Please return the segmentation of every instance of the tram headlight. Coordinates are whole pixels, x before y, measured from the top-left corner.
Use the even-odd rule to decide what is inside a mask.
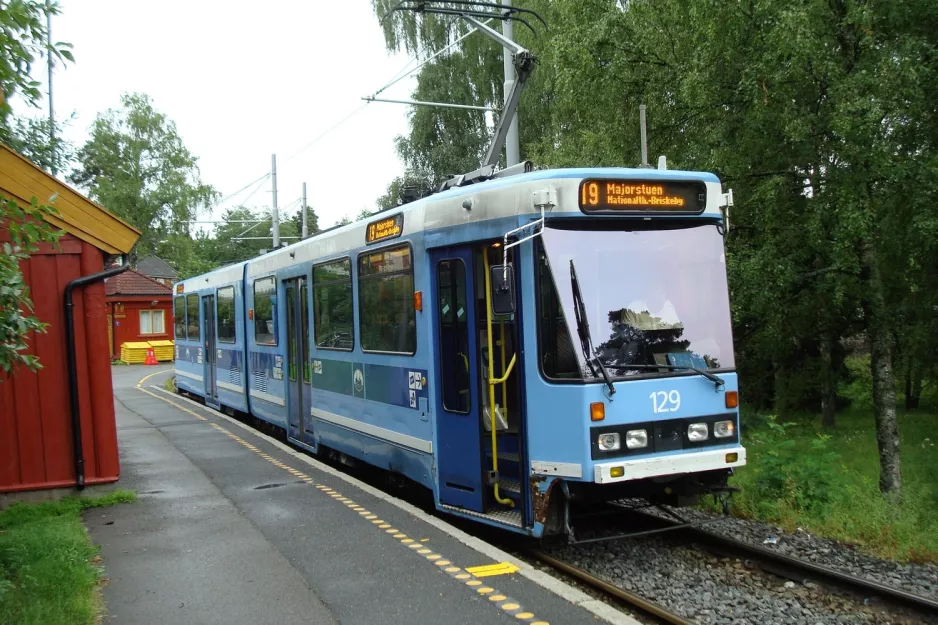
[[[626,433],[626,445],[628,449],[638,449],[647,447],[648,443],[648,437],[647,432],[644,428],[639,430],[631,430]]]
[[[707,440],[709,435],[707,423],[693,423],[688,426],[687,434],[690,442],[699,442]]]
[[[606,452],[619,450],[621,446],[620,436],[619,433],[607,433],[599,435],[598,440],[598,446],[600,451]]]
[[[715,438],[728,438],[733,436],[735,432],[735,422],[730,420],[721,421],[715,422],[713,426],[713,434]]]

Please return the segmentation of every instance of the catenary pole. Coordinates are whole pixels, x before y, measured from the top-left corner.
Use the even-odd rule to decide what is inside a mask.
[[[302,182],[302,200],[301,204],[302,218],[302,225],[301,236],[305,239],[308,235],[307,201],[307,187],[306,182]]]
[[[278,249],[280,245],[278,205],[277,196],[276,154],[272,154],[271,165],[272,191],[272,228],[273,248]]]
[[[506,152],[506,166],[509,167],[520,162],[520,152],[518,128],[518,115],[516,111],[510,124],[506,138],[505,148]],[[512,52],[506,48],[503,48],[504,77],[504,99],[506,106],[516,78]],[[508,39],[512,39],[513,35],[512,19],[504,19],[503,24],[503,34]],[[502,6],[511,7],[511,0],[502,0]]]
[[[55,133],[54,120],[53,95],[53,61],[51,51],[51,4],[47,1],[46,6],[47,28],[47,62],[48,80],[49,130],[51,157],[50,169],[53,176],[57,175],[56,160]]]

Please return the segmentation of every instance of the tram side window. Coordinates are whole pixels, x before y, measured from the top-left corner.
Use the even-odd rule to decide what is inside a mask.
[[[178,340],[187,340],[186,325],[186,316],[185,297],[176,297],[174,300],[174,337]]]
[[[186,297],[187,327],[187,338],[191,341],[200,341],[199,311],[200,308],[198,295],[193,293]]]
[[[313,267],[313,295],[315,343],[318,348],[344,350],[351,350],[353,346],[353,299],[350,260],[347,258],[337,261]]]
[[[225,343],[234,343],[236,339],[235,320],[234,287],[225,287],[216,290],[217,329],[218,341]]]
[[[416,350],[416,318],[414,304],[414,275],[410,248],[406,246],[359,256],[358,278],[359,284],[360,328],[360,343],[363,351],[369,351],[414,354]]]
[[[538,324],[541,367],[545,377],[559,379],[582,378],[570,334],[557,293],[547,258],[542,246],[538,245],[537,265],[538,269]]]
[[[277,345],[276,326],[277,309],[276,302],[276,283],[273,277],[254,280],[254,311],[255,343],[261,345]]]
[[[450,412],[468,413],[470,409],[469,323],[469,315],[467,307],[466,270],[462,259],[440,261],[437,271],[438,279],[440,331],[439,346],[441,361],[441,386],[444,409]]]

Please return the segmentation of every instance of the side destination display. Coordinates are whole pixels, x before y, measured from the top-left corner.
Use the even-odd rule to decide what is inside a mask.
[[[372,243],[384,240],[395,238],[401,235],[403,230],[403,214],[400,213],[396,215],[369,223],[366,230],[366,244]]]
[[[579,208],[586,213],[672,212],[677,213],[700,213],[706,208],[706,185],[700,181],[676,180],[654,180],[586,179],[581,182],[578,196]]]

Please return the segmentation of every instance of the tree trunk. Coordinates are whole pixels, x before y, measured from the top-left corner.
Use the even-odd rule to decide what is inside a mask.
[[[874,242],[869,241],[864,251],[864,260],[868,270],[869,282],[865,307],[871,351],[871,369],[873,388],[873,400],[881,471],[879,488],[883,493],[901,495],[901,470],[899,437],[896,410],[895,384],[892,360],[892,344],[888,329],[887,311],[883,291],[883,281]]]
[[[911,410],[912,383],[911,376],[911,372],[912,366],[910,358],[907,368],[906,366],[905,383],[905,407],[906,411]]]
[[[774,406],[776,415],[780,421],[786,419],[788,412],[788,399],[785,382],[786,378],[785,374],[782,368],[782,364],[776,361],[774,375]]]
[[[907,379],[906,404],[906,409],[910,411],[919,409],[920,405],[920,400],[923,388],[923,383],[922,368],[914,364],[910,364],[910,370]]]
[[[836,378],[834,370],[833,353],[833,331],[826,330],[822,332],[820,344],[821,368],[821,394],[822,426],[826,429],[834,429],[836,425],[835,419],[836,409]]]

